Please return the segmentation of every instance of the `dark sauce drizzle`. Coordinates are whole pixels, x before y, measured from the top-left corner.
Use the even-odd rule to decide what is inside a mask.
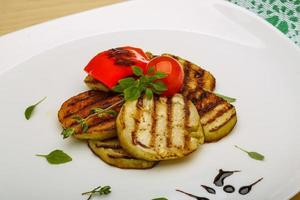
[[[224,179],[236,172],[240,172],[239,170],[231,171],[224,171],[221,169],[219,169],[219,174],[215,177],[213,182],[215,185],[220,187],[224,185]]]
[[[212,194],[216,194],[216,193],[215,189],[214,189],[210,187],[205,185],[201,185],[208,193]]]
[[[235,189],[232,185],[227,185],[223,187],[223,190],[227,193],[232,193],[236,190]]]
[[[205,197],[201,197],[188,193],[178,189],[175,190],[184,194],[194,198],[198,200],[209,200],[209,199]]]
[[[253,186],[262,180],[264,178],[260,178],[260,179],[249,185],[248,186],[244,186],[239,189],[239,194],[244,195],[248,194],[251,190]]]

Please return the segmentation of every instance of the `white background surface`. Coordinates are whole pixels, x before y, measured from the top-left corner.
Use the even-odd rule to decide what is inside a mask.
[[[94,10],[56,20],[4,36],[0,38],[0,86],[1,134],[0,149],[1,154],[0,177],[0,199],[85,199],[80,193],[102,184],[112,185],[113,193],[104,199],[148,199],[163,196],[176,200],[190,198],[174,191],[177,188],[213,199],[285,199],[296,193],[300,187],[300,137],[297,117],[300,110],[299,106],[300,54],[299,49],[270,25],[243,9],[221,1],[190,1],[134,1]],[[217,80],[216,92],[235,97],[239,100],[235,104],[238,114],[238,123],[232,134],[219,142],[205,145],[190,157],[178,162],[164,162],[150,170],[122,170],[107,166],[92,154],[84,143],[73,140],[63,140],[59,134],[61,130],[56,117],[57,111],[64,100],[86,89],[82,81],[84,77],[83,66],[98,52],[109,48],[128,44],[140,47],[158,54],[165,52],[173,53],[191,60],[213,73]],[[203,184],[213,186],[212,182],[219,169],[232,170],[239,169],[243,171],[227,179],[226,183],[239,187],[253,182],[263,176],[263,181],[255,186],[250,194],[245,196],[224,193],[221,188],[217,188],[217,195],[208,195],[199,185]],[[40,153],[47,153],[57,148],[62,149],[69,153],[74,159],[71,163],[59,166],[53,166],[33,155]],[[264,162],[252,160],[243,153],[234,148],[234,144],[263,153],[267,157]],[[25,120],[23,114],[24,108],[45,96],[49,97],[38,108],[30,121]]]

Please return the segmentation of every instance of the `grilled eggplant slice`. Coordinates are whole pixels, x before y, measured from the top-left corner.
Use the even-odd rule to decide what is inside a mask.
[[[94,140],[111,138],[116,136],[116,130],[115,123],[116,117],[109,114],[99,117],[91,112],[95,108],[101,108],[103,109],[122,101],[122,97],[118,95],[105,92],[91,90],[82,93],[76,96],[72,97],[63,103],[58,113],[58,117],[60,122],[64,128],[73,128],[75,132],[74,137],[78,139],[96,139]],[[85,120],[88,127],[85,131],[80,123],[78,123],[75,117],[79,117]],[[120,105],[115,106],[113,109],[118,113],[122,105],[120,102]]]
[[[175,59],[181,64],[184,70],[185,77],[182,90],[183,93],[187,93],[195,91],[199,88],[201,88],[208,91],[213,91],[215,87],[215,79],[211,73],[196,65],[184,59],[174,55],[168,54],[163,54],[161,55],[173,57]],[[87,76],[84,81],[89,88],[95,90],[105,91],[105,92],[109,91],[109,88],[108,88],[100,82],[96,80],[90,76]],[[156,57],[149,52],[147,52],[147,57],[150,59]]]
[[[210,92],[200,89],[196,91],[190,93],[185,97],[192,101],[195,105],[199,113],[200,117],[201,124],[203,128],[205,137],[205,142],[211,142],[216,141],[220,139],[229,134],[234,127],[237,121],[236,111],[234,106],[223,99]]]
[[[198,147],[204,141],[204,137],[200,120],[199,115],[195,107],[191,101],[187,101],[181,94],[177,94],[172,97],[167,98],[163,97],[148,99],[146,96],[135,101],[129,101],[124,104],[117,118],[117,131],[121,146],[134,157],[141,159],[152,161],[172,159],[183,157],[195,151]]]
[[[97,140],[89,140],[88,143],[89,148],[102,160],[106,163],[113,166],[120,168],[129,169],[144,169],[151,168],[157,164],[157,162],[138,159],[135,158],[122,149],[119,142],[117,138],[111,138],[113,139],[108,139],[103,141]]]
[[[85,84],[91,89],[94,90],[98,90],[106,92],[108,92],[111,90],[103,84],[92,77],[93,76],[88,75],[84,80]]]

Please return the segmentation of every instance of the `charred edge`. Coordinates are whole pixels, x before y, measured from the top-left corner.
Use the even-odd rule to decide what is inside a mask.
[[[234,107],[230,104],[225,104],[223,108],[221,110],[217,111],[217,113],[213,116],[204,124],[201,124],[204,126],[214,121],[215,121],[215,119],[221,116],[228,111]],[[218,104],[221,105],[223,104]]]
[[[110,119],[104,120],[104,121],[98,118],[93,118],[94,121],[92,122],[89,121],[87,124],[88,124],[88,128],[86,132],[82,132],[82,126],[80,124],[76,124],[72,126],[71,127],[78,131],[76,131],[76,135],[81,134],[95,134],[100,132],[104,134],[105,132],[109,132],[115,130],[116,128],[115,123],[115,119]],[[95,127],[100,126],[104,127],[108,125],[106,124],[110,124],[109,126],[100,130],[94,130],[90,131]],[[100,121],[102,122],[99,122]]]
[[[115,143],[105,143],[105,140],[104,142],[98,143],[95,144],[95,147],[98,148],[104,148],[117,149],[121,149],[123,148],[119,145],[121,144]]]
[[[76,116],[80,116],[84,118],[88,117],[91,113],[92,115],[91,110],[94,108],[99,107],[104,109],[112,105],[117,102],[121,99],[120,97],[116,98],[117,97],[113,97],[110,99],[101,101],[100,99],[98,102],[94,102],[90,104],[88,104],[83,108],[81,109],[69,116],[67,117]],[[100,118],[97,116],[96,116],[91,119],[97,119],[97,122],[95,123],[99,123],[108,119],[117,118],[113,116],[108,114],[109,115],[104,115],[104,116]],[[118,105],[113,109],[117,112],[119,112],[122,105],[120,105],[122,104]],[[75,120],[68,126],[72,126],[77,123]],[[89,114],[86,114],[87,113]]]
[[[166,137],[167,141],[166,140],[167,144],[167,147],[171,147],[172,145],[172,113],[173,115],[172,110],[172,99],[170,96],[167,100],[167,139]]]
[[[221,98],[215,98],[217,97],[212,94],[204,91],[203,92],[201,95],[200,99],[198,99],[197,108],[198,109],[199,104],[201,104],[201,108],[198,111],[200,115],[201,116],[210,111],[220,104],[221,104],[226,101]],[[205,99],[207,98],[209,103],[205,104]]]
[[[186,98],[185,97],[183,98],[184,102],[184,128],[185,126],[184,131],[184,149],[189,149],[189,147],[190,135],[188,134],[189,126],[189,120],[190,112],[188,102]]]
[[[150,148],[148,146],[144,144],[139,141],[136,141],[136,145],[137,144],[145,148]]]
[[[157,124],[156,109],[158,101],[158,99],[156,95],[153,99],[153,108],[151,116],[152,115],[151,119],[152,118],[151,130],[151,134],[150,147],[154,147],[155,146],[156,136],[156,126]]]
[[[74,114],[75,114],[81,110],[82,110],[91,105],[97,103],[97,102],[102,100],[103,98],[103,96],[98,95],[94,95],[88,96],[87,94],[87,97],[81,98],[80,99],[75,97],[72,97],[75,99],[71,99],[72,103],[66,102],[66,104],[63,104],[59,112],[64,112],[64,114],[62,117],[62,119],[66,119],[67,118]],[[81,104],[83,105],[80,105]]]
[[[132,136],[132,142],[135,146],[138,142],[137,140],[137,136],[136,134],[138,130],[140,122],[141,115],[143,107],[143,99],[144,98],[140,97],[137,102],[136,105],[136,110],[134,114],[134,119],[135,121],[134,128],[131,134]]]
[[[205,71],[201,68],[196,68],[198,69],[193,71],[195,71],[194,78],[196,78],[197,82],[197,86],[196,89],[201,88],[203,88],[204,84],[203,77],[204,79],[204,73]]]
[[[231,120],[232,118],[236,116],[236,113],[232,114],[230,118],[223,123],[216,127],[215,127],[209,131],[216,131],[223,127],[223,126],[227,124],[227,122]],[[233,125],[232,129],[234,127]],[[230,131],[227,132],[230,133]]]
[[[115,155],[107,154],[108,157],[112,159],[134,159],[134,158],[128,155]]]
[[[184,70],[184,77],[183,86],[181,90],[181,94],[182,92],[185,97],[188,93],[188,83],[190,79],[191,66],[189,65],[192,63],[185,61],[184,64],[183,68]]]

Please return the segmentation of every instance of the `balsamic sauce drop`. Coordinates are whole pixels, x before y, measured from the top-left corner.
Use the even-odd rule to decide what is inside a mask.
[[[232,193],[236,190],[235,189],[232,185],[227,185],[223,187],[223,190],[227,193]]]
[[[188,193],[181,190],[176,189],[176,191],[180,192],[184,194],[194,198],[198,200],[209,200],[209,199],[205,197],[201,197]]]
[[[239,194],[244,195],[248,194],[251,190],[252,189],[252,185],[253,186],[262,180],[264,178],[260,178],[260,179],[251,184],[247,186],[244,186],[239,189]]]
[[[224,179],[236,172],[240,172],[239,170],[231,171],[224,171],[221,169],[219,169],[219,174],[214,178],[214,182],[213,182],[216,186],[220,186],[219,187],[224,185]]]
[[[208,193],[212,194],[216,194],[216,193],[215,189],[212,188],[208,186],[202,185],[201,185]]]

